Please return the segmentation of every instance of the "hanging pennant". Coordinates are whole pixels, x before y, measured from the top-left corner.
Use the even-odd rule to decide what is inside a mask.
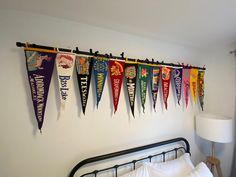
[[[140,92],[141,100],[141,104],[143,109],[143,113],[145,109],[145,105],[146,97],[147,87],[149,72],[150,66],[146,64],[139,64],[138,67],[138,74],[140,86]]]
[[[152,65],[150,68],[150,73],[151,83],[150,81],[151,85],[151,89],[153,102],[153,107],[156,112],[156,103],[158,91],[159,84],[160,74],[160,67],[156,66],[157,65]]]
[[[69,102],[70,97],[70,93],[72,81],[72,77],[75,61],[75,54],[71,53],[64,52],[60,52],[57,54],[56,61],[56,65],[58,77],[59,87],[60,96],[61,104],[61,110],[63,110],[65,109],[65,105]]]
[[[172,71],[173,81],[175,88],[177,100],[179,105],[180,105],[181,94],[182,86],[182,68],[173,68]]]
[[[183,80],[183,88],[184,96],[186,105],[186,109],[188,105],[189,94],[190,80],[190,69],[185,69],[187,68],[183,69],[183,76],[182,74],[183,78],[182,76]]]
[[[52,51],[39,49],[39,50],[35,49],[25,48],[26,65],[27,67],[28,77],[31,90],[32,99],[34,108],[35,116],[37,120],[38,125],[38,129],[41,131],[43,123],[47,100],[49,88],[51,80],[52,73],[53,71],[56,54],[56,52]]]
[[[204,79],[205,71],[201,70],[199,70],[198,75],[198,95],[200,103],[200,105],[202,109],[203,112],[204,100]]]
[[[103,90],[105,83],[108,67],[108,59],[106,58],[100,58],[98,57],[94,59],[94,63],[93,67],[95,80],[96,91],[97,99],[97,108],[99,103],[100,102]]]
[[[110,73],[111,85],[113,98],[114,112],[114,114],[117,110],[119,99],[120,93],[122,82],[123,77],[124,73],[124,69],[125,61],[123,60],[118,60],[110,59],[109,62]]]
[[[85,113],[86,108],[90,85],[93,62],[93,58],[92,57],[82,56],[76,56],[76,70],[78,83],[80,94],[82,109],[84,115]]]
[[[125,66],[125,74],[127,90],[128,95],[129,99],[129,102],[131,110],[133,117],[135,117],[134,114],[135,94],[136,96],[136,86],[137,70],[137,63],[135,62],[130,61],[126,61]]]
[[[167,110],[167,102],[169,94],[170,80],[171,76],[170,78],[171,74],[171,68],[169,67],[162,66],[161,70],[162,84],[162,88],[163,98],[166,110]]]
[[[197,85],[198,73],[198,69],[191,69],[190,72],[190,88],[193,99],[195,104],[196,104],[197,96]]]

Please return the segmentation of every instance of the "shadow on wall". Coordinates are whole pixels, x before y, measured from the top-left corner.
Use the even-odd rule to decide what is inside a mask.
[[[231,173],[231,177],[235,177],[236,175],[236,118],[234,120],[234,139],[235,137],[234,142],[235,142],[234,149],[234,155],[232,167],[231,170],[232,168]],[[236,103],[235,106],[235,110],[234,115],[236,116]],[[236,52],[235,54],[235,61],[236,59]],[[236,102],[236,96],[235,98],[235,104]],[[236,79],[235,82],[236,84]],[[236,73],[235,74],[236,76]]]
[[[234,149],[234,155],[233,162],[232,166],[231,177],[235,177],[236,175],[236,131],[235,131],[234,132],[234,139],[235,137],[234,142],[235,142]],[[234,131],[235,129],[236,127],[236,121],[234,121]],[[235,111],[234,115],[236,115],[236,105],[235,107]],[[236,97],[235,100],[236,102]]]

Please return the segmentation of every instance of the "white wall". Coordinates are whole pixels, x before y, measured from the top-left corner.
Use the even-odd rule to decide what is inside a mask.
[[[56,72],[54,72],[49,94],[42,135],[38,132],[34,115],[25,67],[24,55],[23,50],[15,46],[15,41],[26,41],[44,45],[64,47],[79,47],[82,51],[91,48],[98,50],[102,53],[111,52],[115,55],[119,55],[123,51],[130,57],[140,58],[153,57],[169,62],[183,62],[201,66],[206,64],[207,68],[206,79],[206,95],[205,104],[206,110],[214,111],[234,117],[235,103],[235,60],[230,56],[226,56],[228,49],[219,55],[211,55],[212,51],[205,54],[198,50],[178,45],[171,44],[90,26],[60,19],[39,15],[13,11],[1,11],[0,16],[0,42],[1,74],[1,96],[0,150],[0,176],[9,177],[39,177],[43,176],[58,177],[65,177],[77,162],[87,157],[163,140],[181,136],[187,138],[190,142],[192,150],[192,157],[195,163],[204,159],[202,146],[206,144],[194,134],[194,115],[199,112],[199,108],[190,104],[187,110],[175,104],[172,89],[168,101],[168,111],[164,110],[158,96],[157,112],[152,111],[149,94],[146,103],[146,114],[142,113],[138,95],[136,102],[135,111],[136,119],[132,118],[128,105],[126,94],[123,89],[121,93],[120,102],[117,113],[113,116],[111,94],[108,81],[106,84],[98,110],[95,106],[95,96],[94,83],[91,88],[86,112],[86,116],[82,115],[77,85],[75,76],[71,106],[58,120],[59,102],[59,96],[57,90]],[[228,177],[231,164],[232,148],[221,146],[220,158],[224,161],[223,168],[223,173]]]
[[[205,84],[206,89],[205,98],[206,102],[205,107],[206,112],[216,114],[227,116],[235,119],[235,98],[236,92],[235,88],[236,84],[235,80],[236,72],[236,61],[233,55],[228,52],[236,47],[234,46],[227,46],[221,45],[208,50],[204,52],[203,60],[207,67],[207,72]],[[226,144],[216,143],[216,155],[221,161],[221,166],[223,170],[224,176],[230,176],[231,169],[231,165],[233,158],[234,142]],[[210,150],[211,148],[210,143],[197,137],[196,138],[197,144],[202,152],[206,154],[210,154]]]

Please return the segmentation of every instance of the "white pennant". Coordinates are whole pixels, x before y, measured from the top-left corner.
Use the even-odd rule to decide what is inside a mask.
[[[68,103],[70,98],[70,93],[72,81],[72,76],[75,63],[75,54],[71,53],[64,52],[60,52],[57,54],[56,61],[56,65],[58,77],[59,85],[59,89],[61,104],[61,110],[64,110],[65,108],[66,103]]]

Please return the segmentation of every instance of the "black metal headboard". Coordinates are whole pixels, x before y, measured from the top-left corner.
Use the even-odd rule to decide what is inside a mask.
[[[184,150],[185,153],[190,153],[190,146],[188,141],[184,138],[180,137],[181,138],[177,138],[164,141],[151,144],[133,148],[120,151],[102,155],[98,156],[97,156],[83,160],[76,165],[71,171],[69,175],[69,177],[74,177],[75,173],[83,166],[87,164],[89,164],[103,160],[108,159],[132,153],[144,150],[162,146],[170,144],[179,142],[183,142],[184,144],[183,146],[166,151],[154,155],[150,155],[146,157],[136,160],[132,160],[132,161],[106,168],[98,170],[94,170],[94,171],[83,174],[81,177],[85,177],[83,176],[94,174],[95,177],[96,177],[99,172],[107,171],[108,170],[115,169],[115,171],[116,177],[117,177],[117,169],[122,166],[128,165],[129,164],[133,164],[133,168],[135,169],[135,164],[140,161],[147,159],[151,162],[151,159],[154,157],[162,155],[163,157],[163,161],[165,161],[165,155],[170,152],[175,152],[175,158],[177,158],[177,151],[180,149]]]

